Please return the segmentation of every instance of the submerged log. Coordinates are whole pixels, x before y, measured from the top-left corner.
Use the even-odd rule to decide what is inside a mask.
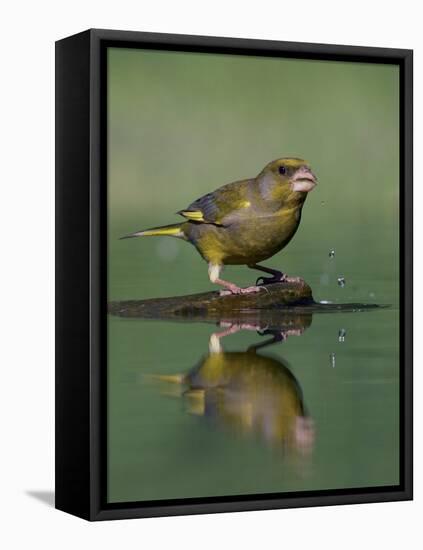
[[[306,283],[290,282],[267,285],[258,293],[221,296],[218,291],[208,292],[182,296],[141,300],[113,301],[108,304],[108,310],[110,314],[121,317],[134,318],[191,321],[225,321],[231,323],[246,323],[250,322],[267,327],[284,325],[299,322],[304,325],[309,325],[314,312],[359,311],[383,307],[373,304],[321,304],[314,301],[311,288]]]

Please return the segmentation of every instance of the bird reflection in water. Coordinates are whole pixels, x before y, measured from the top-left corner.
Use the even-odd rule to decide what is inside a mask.
[[[304,330],[304,325],[292,322],[282,329],[267,329],[260,332],[260,326],[253,323],[229,323],[221,322],[220,327],[225,329],[211,335],[209,342],[209,351],[190,372],[184,375],[154,376],[153,378],[167,384],[167,394],[182,396],[187,406],[188,412],[207,418],[215,424],[258,439],[266,444],[307,454],[311,453],[314,443],[314,424],[306,410],[300,385],[284,360],[278,357],[273,357],[261,352],[263,348],[285,340],[291,336],[300,336]],[[250,346],[246,351],[228,352],[223,350],[221,339],[240,330],[258,331],[262,335],[271,335],[266,341]]]

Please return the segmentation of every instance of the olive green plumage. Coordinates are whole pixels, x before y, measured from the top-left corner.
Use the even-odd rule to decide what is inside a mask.
[[[295,158],[283,158],[270,162],[255,178],[229,183],[201,197],[179,212],[187,221],[181,223],[151,229],[134,233],[127,237],[144,236],[171,236],[183,239],[193,244],[201,255],[209,264],[209,275],[211,280],[228,288],[230,292],[238,292],[247,291],[218,278],[223,265],[247,265],[252,267],[256,264],[271,257],[286,246],[295,234],[300,223],[302,208],[308,192],[316,185],[316,178],[304,160]],[[247,290],[253,292],[254,286]]]
[[[166,396],[183,397],[189,413],[207,417],[207,420],[240,433],[261,439],[275,447],[305,453],[312,451],[314,444],[314,423],[308,414],[300,385],[287,364],[282,358],[262,354],[260,349],[274,344],[291,336],[299,336],[305,329],[304,319],[290,317],[288,322],[292,324],[292,328],[281,328],[265,332],[273,337],[251,346],[245,351],[224,351],[221,341],[225,337],[244,329],[242,325],[232,324],[223,331],[212,334],[209,341],[209,353],[201,358],[197,365],[185,374],[149,375],[150,380],[159,381]],[[243,326],[247,330],[259,330],[253,323]]]
[[[295,440],[297,423],[307,421],[301,388],[294,376],[283,361],[253,352],[223,352],[211,353],[201,359],[197,366],[185,375],[155,376],[151,378],[167,384],[171,388],[170,383],[181,385],[180,394],[184,399],[190,413],[207,417],[209,421],[212,419],[227,428],[246,434],[257,435],[273,444],[298,445]],[[169,388],[166,395],[172,394]]]

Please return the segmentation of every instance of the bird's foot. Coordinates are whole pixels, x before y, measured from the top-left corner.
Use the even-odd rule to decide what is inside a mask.
[[[252,286],[244,288],[240,287],[236,285],[230,285],[232,286],[220,291],[220,296],[235,295],[246,294],[250,294],[259,292],[262,290],[267,290],[262,286]]]
[[[260,276],[256,281],[256,285],[261,286],[278,283],[295,283],[304,284],[304,280],[299,277],[290,277],[283,273],[278,273],[271,277],[266,277]]]
[[[296,336],[300,336],[304,333],[304,329],[284,329],[277,334],[277,337],[278,341],[284,342],[289,338],[287,337]]]
[[[241,288],[241,294],[248,294],[260,292],[262,290],[267,290],[261,286],[249,286],[251,287]]]

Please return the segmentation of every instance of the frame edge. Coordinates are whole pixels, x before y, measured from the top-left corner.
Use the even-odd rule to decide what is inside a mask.
[[[89,380],[89,311],[88,275],[89,248],[88,244],[89,202],[89,81],[90,61],[89,54],[90,32],[84,32],[55,43],[55,70],[56,159],[55,178],[56,197],[55,201],[56,227],[56,348],[55,371],[55,468],[56,508],[83,518],[89,519],[89,445],[90,441],[89,418],[90,389]]]

